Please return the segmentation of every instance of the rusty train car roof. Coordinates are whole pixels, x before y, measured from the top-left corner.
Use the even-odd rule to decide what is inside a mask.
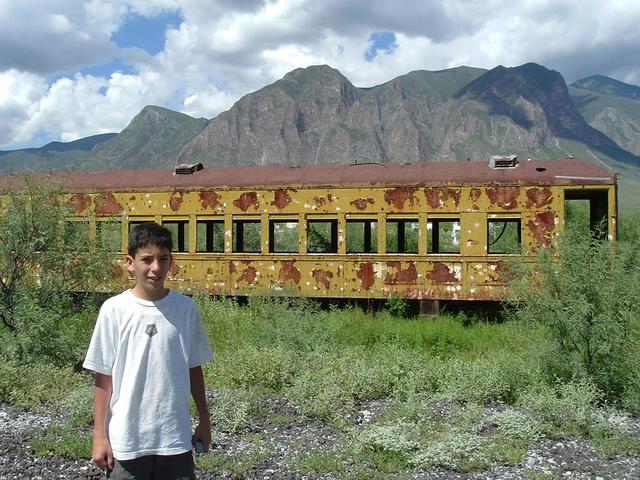
[[[74,192],[107,191],[202,190],[222,189],[295,188],[398,186],[479,185],[507,184],[516,185],[601,185],[614,184],[616,180],[615,174],[593,163],[571,158],[556,160],[523,160],[514,168],[491,168],[487,161],[427,162],[408,164],[383,164],[379,163],[335,164],[292,166],[280,165],[237,167],[208,167],[191,174],[174,174],[173,169],[119,170],[96,172],[75,172],[54,174],[53,179],[62,182],[66,191]]]

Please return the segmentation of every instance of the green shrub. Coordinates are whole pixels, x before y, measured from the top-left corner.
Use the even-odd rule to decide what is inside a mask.
[[[60,456],[72,459],[80,459],[85,460],[92,457],[92,434],[88,431],[80,431],[66,427],[50,427],[44,431],[35,433],[30,440],[30,444],[33,449],[36,456]]]
[[[0,400],[21,409],[30,410],[39,410],[46,404],[59,404],[66,396],[70,392],[89,383],[88,375],[76,374],[71,367],[58,367],[51,365],[37,363],[20,365],[11,360],[4,359],[0,364]]]
[[[545,434],[553,436],[576,435],[587,435],[594,418],[597,405],[601,400],[601,394],[593,384],[584,380],[558,383],[552,386],[544,385],[539,385],[534,389],[522,395],[519,400],[519,405],[539,422],[540,427]]]
[[[408,310],[408,303],[403,299],[399,298],[395,293],[391,293],[385,302],[385,307],[389,314],[395,317],[403,318],[406,317]]]
[[[215,429],[224,432],[238,433],[249,426],[251,413],[255,410],[255,402],[254,395],[243,389],[224,389],[220,391],[220,395],[215,401],[211,410],[212,423]]]
[[[70,391],[62,400],[58,406],[61,411],[64,415],[66,423],[69,427],[76,428],[89,426],[93,424],[93,385],[87,384],[78,387]]]
[[[631,397],[624,392],[635,382],[640,338],[640,251],[636,243],[621,241],[615,244],[567,229],[556,253],[546,249],[541,250],[534,265],[522,264],[513,268],[518,274],[512,287],[518,301],[513,304],[515,317],[528,324],[543,324],[551,331],[567,367],[574,367],[574,371],[567,372],[568,377],[585,372],[610,399],[619,401]]]

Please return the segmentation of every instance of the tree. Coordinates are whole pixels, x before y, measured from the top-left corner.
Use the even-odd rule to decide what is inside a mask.
[[[517,264],[512,288],[516,299],[513,304],[516,317],[523,321],[543,324],[552,332],[567,368],[576,363],[612,398],[621,398],[629,394],[626,390],[639,380],[636,363],[640,358],[640,251],[636,242],[622,241],[613,243],[570,227],[560,241],[557,250],[544,249],[540,251],[534,264]]]
[[[112,261],[108,253],[95,246],[90,234],[88,221],[73,222],[71,205],[65,201],[60,186],[46,178],[27,176],[0,187],[0,321],[14,337],[31,332],[35,322],[48,324],[41,335],[56,335],[50,330],[56,328],[59,319],[65,315],[72,304],[71,292],[95,292],[111,274],[113,270]]]

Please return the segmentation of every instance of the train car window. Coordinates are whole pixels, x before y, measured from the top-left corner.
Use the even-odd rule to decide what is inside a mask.
[[[233,220],[233,230],[232,234],[233,238],[233,253],[261,253],[261,224],[260,220]]]
[[[130,234],[133,228],[137,226],[138,225],[152,221],[154,220],[141,220],[139,221],[129,221],[128,226],[128,233]]]
[[[418,253],[419,235],[419,223],[417,219],[387,219],[386,224],[386,239],[387,237],[386,250],[387,253]]]
[[[96,241],[97,247],[106,251],[115,252],[121,251],[122,243],[122,226],[121,222],[115,221],[98,221],[96,224]]]
[[[189,236],[188,220],[172,220],[170,221],[163,221],[161,224],[171,232],[173,247],[173,252],[188,252]]]
[[[90,246],[91,242],[90,225],[88,221],[65,221],[64,236],[64,242],[67,247],[72,250],[87,250]]]
[[[370,219],[365,219],[361,220],[347,220],[346,227],[346,253],[377,253],[378,248],[377,239],[377,221]]]
[[[277,220],[273,220],[269,222],[269,247],[271,253],[298,253],[299,231],[299,226],[297,221]]]
[[[487,252],[490,254],[517,254],[521,253],[521,224],[520,219],[497,219],[493,218],[487,220]]]
[[[460,220],[457,218],[449,218],[447,219],[429,219],[427,223],[427,240],[428,244],[427,253],[437,253],[460,254]]]
[[[309,220],[307,223],[307,253],[337,253],[338,225],[337,220]]]
[[[196,224],[196,252],[219,253],[224,252],[224,220],[198,220]]]

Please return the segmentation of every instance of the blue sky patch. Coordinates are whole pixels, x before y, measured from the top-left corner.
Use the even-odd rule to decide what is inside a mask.
[[[170,27],[177,28],[182,22],[182,18],[178,10],[165,12],[157,16],[151,17],[146,17],[136,14],[132,14],[128,16],[125,22],[115,34],[111,38],[119,48],[134,47],[141,48],[151,55],[155,55],[164,49],[166,30]]]
[[[371,44],[369,48],[365,53],[365,60],[370,61],[377,56],[380,51],[387,53],[392,53],[397,47],[396,40],[396,36],[394,32],[372,32],[368,40]]]

